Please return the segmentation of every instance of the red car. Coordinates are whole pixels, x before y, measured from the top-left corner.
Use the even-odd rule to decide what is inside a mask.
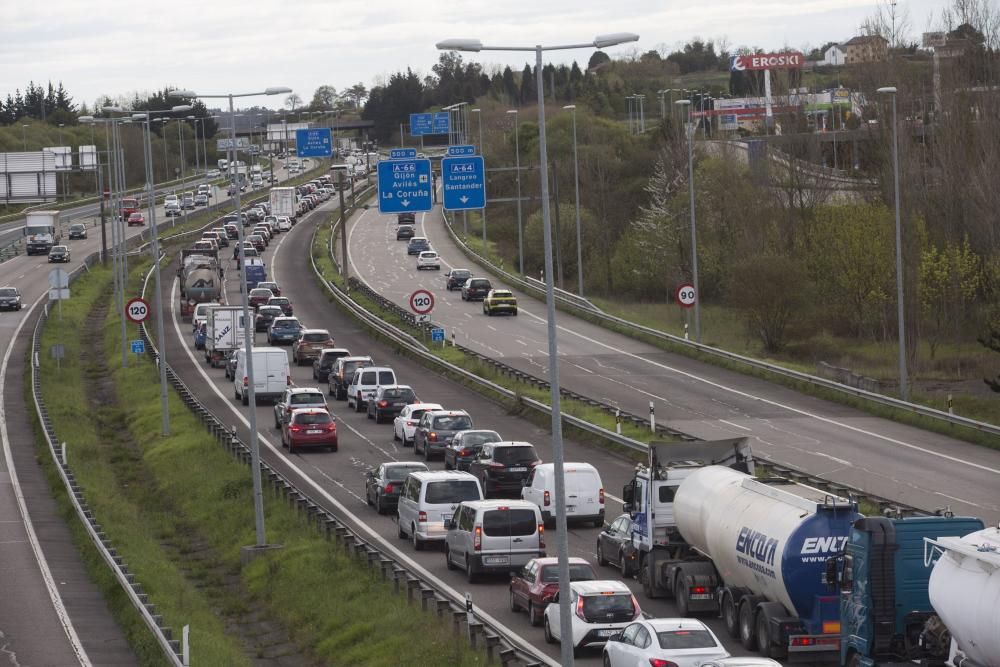
[[[144,216],[139,212],[132,212],[127,219],[127,225],[130,226],[137,225],[141,226],[145,224]]]
[[[266,288],[262,288],[258,286],[258,287],[250,290],[248,296],[248,304],[250,307],[255,309],[268,303],[268,300],[275,296],[271,290]]]
[[[301,448],[314,448],[325,447],[337,452],[338,446],[338,441],[336,424],[334,418],[325,410],[313,408],[293,410],[288,421],[282,424],[282,446],[288,448],[290,453],[294,453]]]
[[[534,558],[512,576],[510,584],[510,609],[515,612],[522,610],[528,611],[530,625],[541,626],[544,610],[559,590],[558,577],[558,559],[554,557]],[[582,558],[569,557],[570,581],[591,581],[599,579],[591,564]]]

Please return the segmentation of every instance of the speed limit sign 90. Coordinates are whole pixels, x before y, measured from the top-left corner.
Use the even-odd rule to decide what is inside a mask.
[[[696,294],[694,286],[690,284],[683,284],[677,287],[675,296],[677,304],[683,307],[688,308],[693,307],[696,301]]]
[[[409,300],[409,304],[412,311],[419,315],[427,314],[431,312],[435,303],[433,294],[427,290],[421,289],[412,293]]]
[[[150,307],[148,302],[141,298],[133,298],[126,303],[126,316],[128,320],[134,323],[141,323],[148,319],[150,312]]]

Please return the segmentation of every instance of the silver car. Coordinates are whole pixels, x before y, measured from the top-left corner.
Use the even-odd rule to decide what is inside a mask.
[[[512,500],[463,501],[450,518],[443,523],[447,531],[445,556],[448,569],[463,568],[470,583],[475,581],[480,573],[507,572],[519,569],[535,558],[545,556],[544,530],[540,509],[528,501]]]

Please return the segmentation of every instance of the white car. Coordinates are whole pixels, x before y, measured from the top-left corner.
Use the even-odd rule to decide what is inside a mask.
[[[412,446],[416,428],[422,414],[429,410],[443,410],[442,406],[435,403],[413,403],[405,406],[399,415],[395,418],[393,423],[394,431],[394,439],[402,442],[404,446]]]
[[[435,251],[428,250],[420,252],[417,258],[417,262],[416,266],[417,270],[421,270],[427,268],[436,270],[440,270],[440,259],[438,255]]]
[[[585,646],[604,643],[641,618],[642,613],[638,603],[631,591],[622,581],[572,581],[568,593],[560,591],[544,611],[544,635],[547,643],[562,642],[560,620],[560,595],[570,594],[572,636],[568,639],[572,641],[574,655],[578,655]]]
[[[277,229],[282,232],[291,230],[292,224],[288,217],[282,216],[277,219]]]
[[[712,631],[699,620],[687,618],[664,618],[637,621],[627,626],[622,633],[609,639],[604,649],[604,664],[611,667],[660,664],[659,660],[679,667],[700,667],[709,661],[729,658],[729,654]]]
[[[222,175],[218,169],[212,169],[214,170],[209,170],[206,174],[207,179],[208,178],[218,178]]]

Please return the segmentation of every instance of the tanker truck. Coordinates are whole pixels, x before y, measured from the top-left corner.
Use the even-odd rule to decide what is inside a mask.
[[[960,661],[952,657],[951,665],[1000,667],[1000,555],[995,551],[1000,542],[996,529],[985,531],[979,518],[956,517],[947,512],[938,516],[862,518],[854,522],[844,553],[828,561],[829,579],[840,583],[841,643],[840,664],[846,667],[941,665],[960,650],[967,657]],[[958,647],[981,647],[983,652],[973,659],[971,649]],[[992,543],[993,551],[978,551],[979,545]],[[992,662],[981,660],[984,655],[992,655]],[[932,593],[928,582],[935,581]]]
[[[201,303],[219,301],[222,295],[223,281],[221,276],[217,250],[191,249],[183,249],[181,253],[181,265],[178,271],[180,287],[180,307],[182,320],[186,322],[191,321],[196,306]]]
[[[728,634],[767,657],[803,656],[835,660],[840,646],[840,621],[838,597],[827,585],[826,561],[843,550],[852,524],[859,516],[856,503],[785,479],[755,479],[751,449],[745,438],[710,442],[680,443],[650,443],[649,467],[639,466],[634,479],[622,490],[627,512],[632,516],[632,547],[638,560],[638,575],[647,597],[673,596],[680,615],[721,612]]]

